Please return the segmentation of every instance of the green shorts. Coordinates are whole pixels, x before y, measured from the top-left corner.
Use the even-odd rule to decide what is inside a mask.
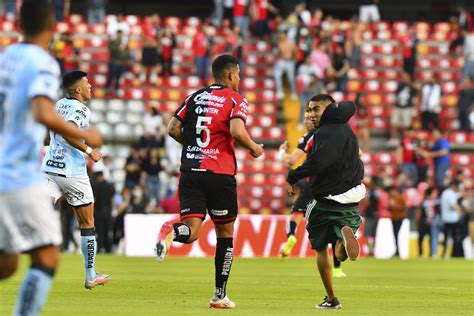
[[[362,222],[358,206],[344,206],[327,204],[322,202],[317,202],[316,200],[312,200],[308,205],[306,213],[307,225],[306,227],[313,250],[320,250],[325,248],[330,243],[334,242],[338,239],[342,239],[341,228],[344,226],[350,226],[355,233],[361,224]]]

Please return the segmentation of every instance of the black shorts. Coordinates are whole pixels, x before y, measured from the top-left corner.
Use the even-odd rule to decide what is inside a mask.
[[[198,217],[204,219],[206,215],[206,209],[214,223],[223,224],[231,222],[235,220],[238,214],[237,195],[236,180],[234,176],[221,174],[194,172],[182,172],[179,182],[179,189],[180,211],[181,220],[190,217]]]
[[[300,193],[292,208],[291,212],[294,213],[305,213],[307,208],[308,203],[313,199],[308,181],[306,179],[302,179],[297,182],[297,186],[299,187],[300,191]]]

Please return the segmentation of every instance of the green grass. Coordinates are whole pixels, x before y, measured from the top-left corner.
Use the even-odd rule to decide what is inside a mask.
[[[233,315],[309,315],[325,313],[339,313],[350,315],[474,315],[474,262],[464,260],[387,260],[363,259],[359,261],[343,263],[343,269],[349,277],[335,280],[336,293],[344,307],[341,311],[327,311],[315,310],[314,306],[321,301],[325,294],[313,259],[290,259],[282,263],[275,259],[235,259],[227,292],[237,305],[236,309],[231,311],[208,310],[207,305],[214,288],[214,259],[169,258],[160,265],[150,258],[133,258],[99,255],[97,267],[99,271],[112,275],[111,284],[88,291],[83,288],[84,275],[81,255],[64,255],[43,315],[215,315],[219,313],[229,313]],[[28,263],[27,257],[22,257],[21,268],[13,278],[0,283],[0,315],[10,315],[13,308],[18,287]]]

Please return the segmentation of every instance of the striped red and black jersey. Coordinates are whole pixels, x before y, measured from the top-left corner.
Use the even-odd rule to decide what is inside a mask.
[[[309,154],[311,151],[314,141],[314,131],[309,131],[299,139],[298,143],[297,148],[303,151],[307,154]]]
[[[230,132],[230,120],[235,119],[241,119],[246,122],[248,114],[248,101],[236,91],[229,88],[223,85],[213,84],[194,93],[187,97],[175,113],[174,116],[183,123],[184,142],[181,159],[181,171],[186,171],[209,172],[220,174],[235,175],[237,171],[237,167],[234,149],[234,140]]]

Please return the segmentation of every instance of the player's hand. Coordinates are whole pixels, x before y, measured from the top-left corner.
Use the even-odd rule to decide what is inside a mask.
[[[102,156],[101,152],[97,150],[93,150],[89,156],[94,162],[98,162],[102,157]]]
[[[282,143],[279,147],[279,151],[283,152],[287,152],[288,150],[288,144],[286,140],[284,143]]]
[[[90,128],[84,131],[85,135],[86,134],[84,139],[85,139],[86,144],[91,147],[100,147],[102,144],[102,136],[97,128]]]
[[[252,156],[252,157],[256,158],[260,157],[263,153],[263,149],[264,145],[262,144],[256,144],[253,149],[252,148],[249,152]]]
[[[291,184],[287,183],[287,191],[289,196],[293,196],[296,193],[295,188],[295,184]]]

